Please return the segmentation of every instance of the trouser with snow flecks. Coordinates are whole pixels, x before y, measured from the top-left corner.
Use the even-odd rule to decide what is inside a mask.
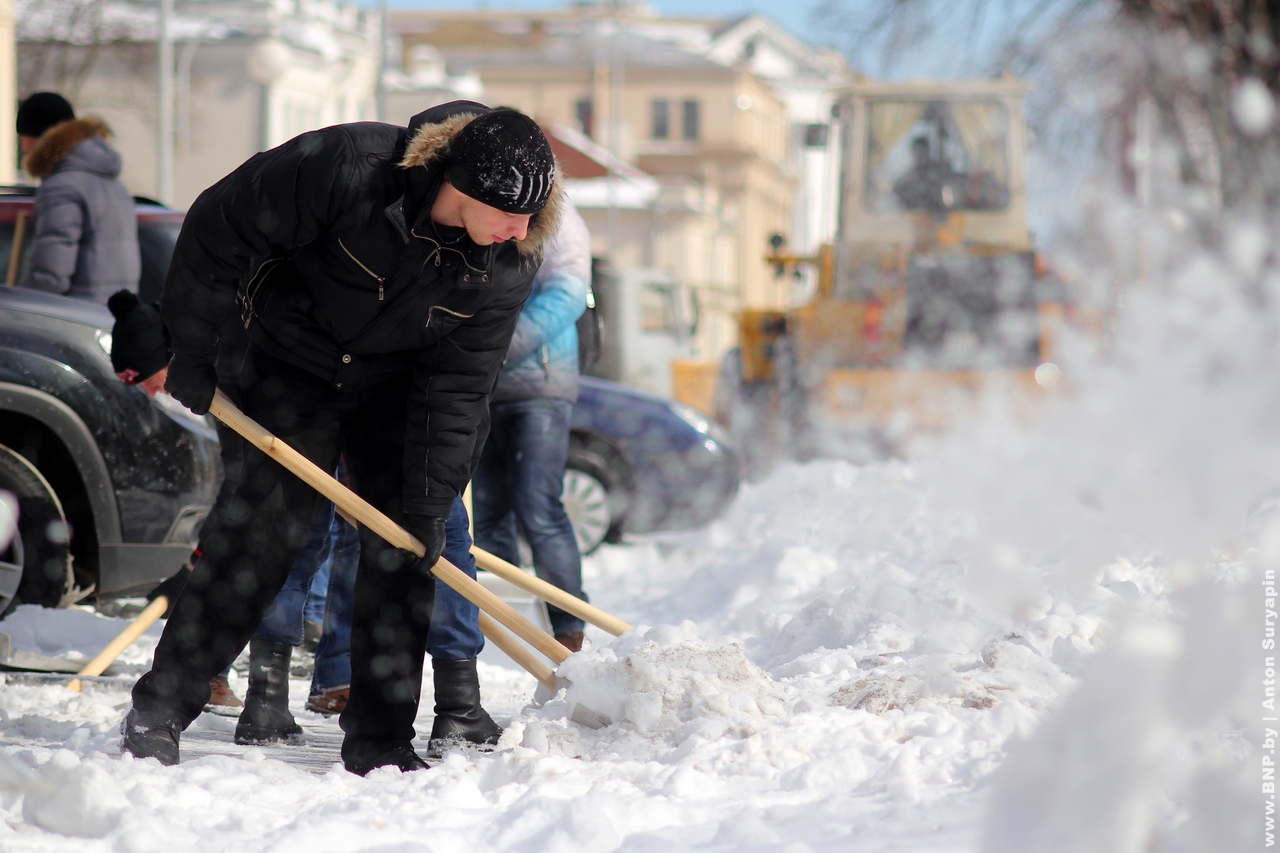
[[[323,500],[312,488],[255,447],[246,446],[242,480],[216,528],[203,535],[204,551],[169,619],[156,650],[153,667],[134,687],[133,698],[137,710],[167,714],[186,727],[199,713],[208,696],[208,680],[231,662],[257,629],[267,607],[281,589]],[[244,412],[326,471],[334,470],[340,453],[345,457],[352,489],[398,523],[402,518],[402,473],[405,420],[410,378],[408,372],[357,392],[338,391],[323,380],[254,350],[250,358],[251,380],[244,383]],[[413,737],[434,594],[434,578],[418,570],[417,558],[394,548],[372,532],[362,528],[360,561],[356,579],[351,651],[352,678],[350,700],[340,722],[347,735],[343,748],[377,749],[380,745],[406,743]]]

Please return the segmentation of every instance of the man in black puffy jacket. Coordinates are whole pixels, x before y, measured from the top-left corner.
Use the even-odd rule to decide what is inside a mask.
[[[207,412],[217,384],[218,329],[237,304],[252,345],[241,375],[245,413],[328,471],[344,455],[353,489],[416,536],[427,548],[421,560],[362,529],[352,640],[352,685],[342,720],[344,766],[359,775],[381,765],[410,770],[426,766],[411,748],[434,592],[430,569],[443,551],[445,523],[455,500],[471,476],[487,429],[488,400],[546,242],[556,231],[560,189],[549,144],[532,120],[516,111],[456,101],[414,116],[407,129],[378,123],[347,124],[313,131],[254,157],[201,195],[192,206],[179,236],[161,304],[174,349],[165,389],[195,412]],[[208,695],[208,680],[236,656],[279,589],[322,498],[258,450],[250,448],[234,506],[202,540],[206,546],[158,644],[152,669],[136,684],[121,746],[133,755],[177,763],[179,734],[198,714]]]

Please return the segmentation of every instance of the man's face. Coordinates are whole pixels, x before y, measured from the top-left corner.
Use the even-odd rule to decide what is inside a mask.
[[[481,247],[512,240],[522,240],[527,235],[531,214],[511,214],[478,201],[459,192],[460,198],[460,212],[462,223],[472,241]]]
[[[160,392],[164,390],[165,381],[167,377],[168,367],[166,366],[151,376],[144,380],[138,381],[136,384],[144,389],[149,397],[154,397]]]

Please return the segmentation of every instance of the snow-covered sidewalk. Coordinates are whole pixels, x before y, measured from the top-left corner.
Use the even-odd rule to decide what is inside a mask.
[[[481,664],[485,704],[508,731],[491,754],[452,753],[426,773],[403,775],[388,769],[360,780],[337,767],[337,723],[302,711],[306,681],[292,681],[293,708],[313,740],[307,749],[237,747],[230,740],[235,721],[204,714],[183,737],[183,762],[174,769],[119,756],[116,728],[128,705],[128,692],[107,685],[76,695],[56,685],[0,685],[0,847],[6,851],[449,850],[481,851],[836,850],[964,851],[977,849],[992,776],[1012,738],[1028,735],[1077,680],[1072,675],[1105,635],[1108,615],[1117,604],[1157,611],[1165,607],[1159,572],[1117,559],[1098,583],[1026,605],[1016,620],[974,601],[959,521],[928,506],[918,471],[901,462],[868,467],[826,462],[785,468],[764,484],[748,485],[726,518],[704,531],[605,549],[588,561],[587,584],[595,602],[639,626],[621,639],[592,632],[593,646],[561,669],[575,684],[570,696],[533,708],[534,681],[520,671]],[[22,609],[0,625],[21,645],[46,654],[91,653],[124,624],[89,612]],[[617,721],[594,732],[564,719],[571,701],[580,701]],[[123,662],[146,664],[158,633],[153,628]],[[429,731],[431,701],[427,679],[418,731]]]

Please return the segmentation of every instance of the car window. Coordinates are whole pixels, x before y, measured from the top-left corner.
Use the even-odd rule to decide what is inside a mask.
[[[138,235],[142,261],[142,269],[139,285],[139,298],[143,305],[159,301],[163,288],[164,281],[174,251],[174,247],[181,227],[181,222],[155,221],[144,221],[140,220],[138,224]]]
[[[0,222],[0,287],[6,282],[12,251],[16,224],[12,221]],[[28,265],[28,258],[24,251],[21,266],[14,280],[15,285],[20,278],[22,273]],[[32,231],[30,221],[28,221],[25,240],[30,241]]]

